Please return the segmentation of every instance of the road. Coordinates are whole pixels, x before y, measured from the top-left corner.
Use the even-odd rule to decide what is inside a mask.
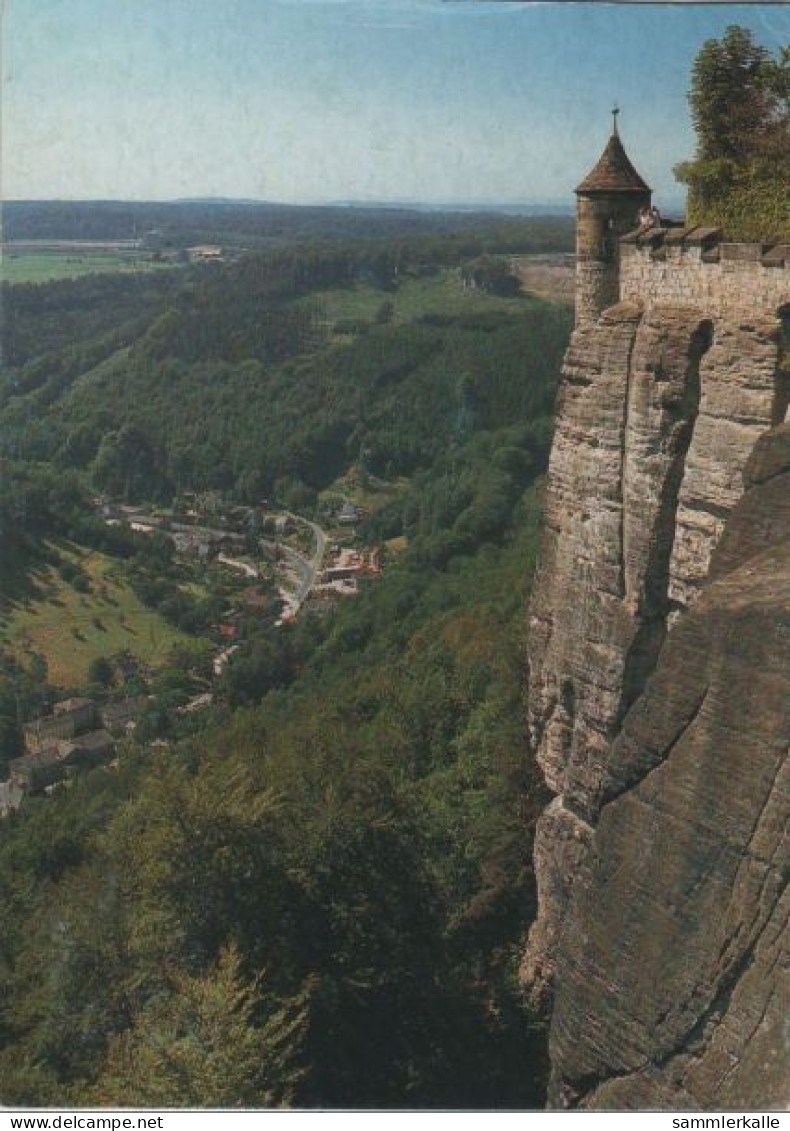
[[[295,592],[289,596],[289,609],[292,615],[296,615],[315,584],[324,558],[327,538],[325,532],[316,524],[300,516],[286,512],[293,521],[306,526],[311,530],[315,544],[312,556],[308,558],[299,552],[284,544],[262,539],[262,544],[272,550],[276,550],[299,577],[299,584]]]
[[[307,564],[303,581],[297,593],[297,600],[299,608],[315,584],[324,558],[327,538],[325,532],[316,524],[298,515],[291,514],[289,515],[295,522],[304,524],[311,530],[315,543],[313,555],[309,560],[302,558],[302,562]]]

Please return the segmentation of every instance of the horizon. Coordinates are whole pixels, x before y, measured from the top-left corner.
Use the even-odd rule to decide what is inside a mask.
[[[427,208],[434,210],[562,209],[571,205],[573,189],[599,155],[611,130],[610,107],[621,105],[621,135],[631,158],[665,207],[675,208],[685,195],[671,168],[693,153],[695,143],[686,100],[691,64],[706,38],[717,37],[732,23],[742,23],[770,50],[790,40],[790,11],[767,4],[571,4],[486,0],[471,4],[426,0],[228,0],[220,14],[211,0],[173,0],[164,11],[152,0],[139,0],[132,10],[120,0],[107,0],[99,13],[91,0],[39,0],[34,12],[11,0],[5,9],[3,55],[4,109],[2,199],[12,201],[158,203],[219,200],[290,206]]]
[[[2,201],[0,206],[35,204],[119,204],[133,206],[199,204],[256,206],[287,209],[296,208],[309,208],[422,211],[496,211],[525,209],[532,213],[542,208],[555,212],[574,213],[574,203],[561,200],[497,200],[479,201],[471,199],[445,200],[424,200],[409,198],[357,200],[306,200],[297,202],[263,198],[220,196],[193,196],[149,198],[107,197],[11,197]]]

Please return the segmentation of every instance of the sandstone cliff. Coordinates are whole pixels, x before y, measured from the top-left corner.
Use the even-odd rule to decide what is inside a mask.
[[[548,481],[544,543],[530,616],[530,732],[533,749],[556,796],[538,827],[535,850],[540,910],[525,957],[524,976],[537,998],[555,997],[551,1036],[552,1103],[620,1107],[787,1103],[790,1059],[775,1030],[783,1006],[777,972],[781,919],[782,866],[779,824],[787,815],[786,768],[790,593],[790,512],[777,498],[790,486],[790,440],[782,429],[749,468],[752,489],[742,503],[744,469],[758,438],[785,415],[786,393],[781,372],[781,324],[771,311],[731,310],[710,319],[699,306],[659,305],[620,304],[575,332],[567,355]]]

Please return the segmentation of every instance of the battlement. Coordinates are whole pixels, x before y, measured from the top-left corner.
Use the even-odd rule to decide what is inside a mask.
[[[694,306],[714,315],[736,310],[753,309],[773,313],[790,303],[790,244],[777,240],[758,243],[730,243],[718,228],[671,225],[643,232],[633,231],[621,239],[619,267],[620,300],[647,304],[662,303]]]

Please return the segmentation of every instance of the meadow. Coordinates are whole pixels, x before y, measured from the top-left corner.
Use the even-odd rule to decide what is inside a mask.
[[[156,667],[163,664],[174,647],[191,643],[191,639],[167,623],[162,616],[143,604],[120,574],[117,561],[106,555],[70,543],[57,548],[61,561],[73,565],[88,579],[90,589],[82,592],[65,580],[54,566],[43,567],[33,575],[34,593],[25,600],[15,603],[0,619],[0,645],[26,666],[33,655],[38,654],[46,660],[49,680],[60,687],[76,687],[88,682],[88,667],[95,658],[128,651],[145,664]]]
[[[86,253],[82,254],[49,252],[11,253],[3,251],[0,275],[3,282],[10,284],[42,283],[64,279],[72,279],[87,275],[114,273],[132,274],[142,271],[162,270],[171,265],[157,263],[145,258],[133,256],[128,253]]]
[[[318,308],[321,318],[337,332],[342,332],[343,323],[379,321],[399,324],[438,316],[443,318],[490,313],[492,309],[514,313],[523,312],[529,297],[521,295],[510,298],[495,296],[476,290],[462,288],[458,269],[446,268],[421,276],[408,276],[392,291],[384,291],[379,287],[362,283],[349,287],[339,287],[316,291],[302,301]]]

